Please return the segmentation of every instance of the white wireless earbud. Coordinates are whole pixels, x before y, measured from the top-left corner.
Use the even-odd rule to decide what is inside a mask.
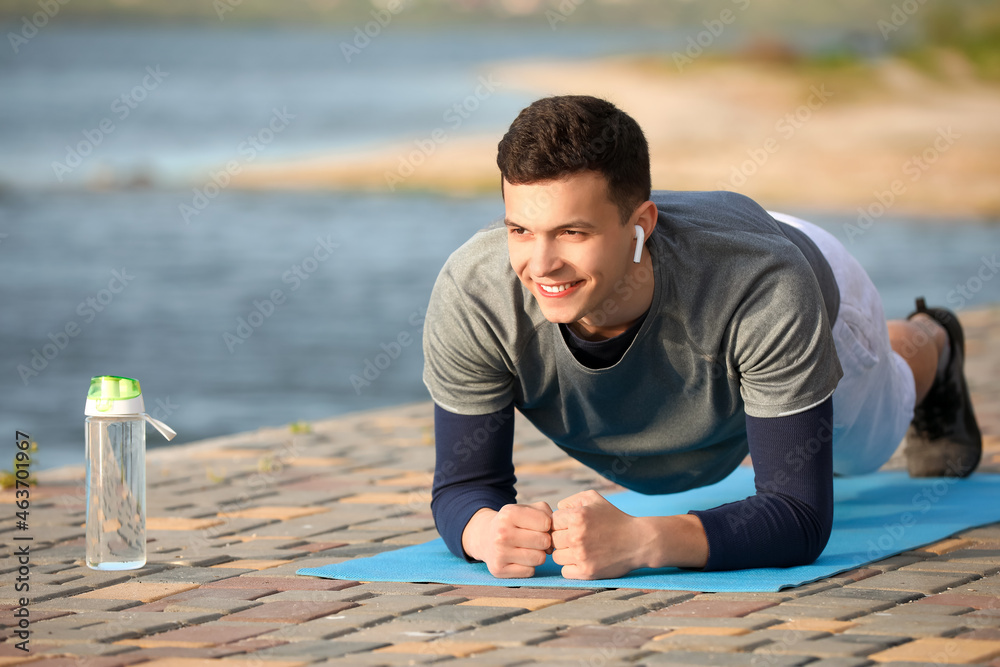
[[[639,225],[635,225],[635,234],[636,242],[635,253],[633,258],[633,262],[638,264],[641,260],[641,253],[645,238],[645,233],[643,228]]]

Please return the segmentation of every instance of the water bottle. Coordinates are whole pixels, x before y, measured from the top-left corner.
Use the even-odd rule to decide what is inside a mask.
[[[177,435],[172,429],[145,413],[139,382],[135,379],[115,376],[98,376],[92,378],[86,401],[86,485],[87,507],[86,530],[86,563],[90,568],[100,570],[128,570],[142,567],[146,564],[145,441],[145,421],[149,421],[168,441]]]

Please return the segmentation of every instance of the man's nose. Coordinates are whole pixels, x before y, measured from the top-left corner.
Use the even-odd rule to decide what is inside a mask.
[[[558,256],[557,248],[555,242],[551,240],[543,238],[536,238],[533,245],[529,268],[532,276],[539,277],[550,275],[558,268],[561,262]]]

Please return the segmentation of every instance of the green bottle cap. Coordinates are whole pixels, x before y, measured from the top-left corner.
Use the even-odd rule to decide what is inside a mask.
[[[107,410],[111,402],[136,398],[141,395],[140,384],[137,379],[115,376],[96,376],[92,378],[87,398],[95,401],[102,412]]]

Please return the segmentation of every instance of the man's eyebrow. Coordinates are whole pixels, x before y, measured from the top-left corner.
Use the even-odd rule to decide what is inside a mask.
[[[551,231],[558,231],[566,229],[584,229],[593,230],[598,229],[598,226],[586,220],[574,220],[558,226]],[[504,223],[507,228],[512,227],[523,228],[523,226],[513,221],[508,218],[504,218]]]

